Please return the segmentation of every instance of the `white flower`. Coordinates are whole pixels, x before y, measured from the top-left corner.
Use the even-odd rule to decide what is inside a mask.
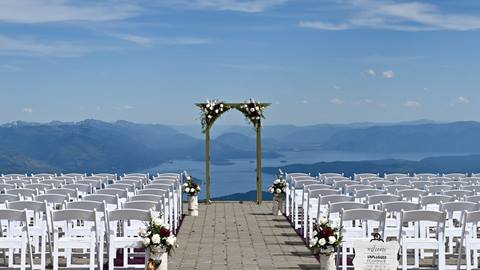
[[[176,237],[172,235],[166,238],[167,245],[168,244],[172,246],[174,246],[176,241]]]
[[[281,193],[282,192],[281,189],[276,189],[276,193]]]
[[[312,247],[316,245],[317,244],[317,240],[316,239],[312,239],[311,241],[310,239],[310,247]]]
[[[187,180],[191,180],[192,178],[192,177],[188,175],[186,178]]]
[[[223,108],[224,106],[224,104],[220,104],[220,107]]]
[[[154,234],[152,237],[152,243],[155,244],[159,244],[161,239],[159,234]]]
[[[259,107],[257,106],[256,105],[255,110],[259,111]]]
[[[150,209],[150,217],[152,220],[156,218],[159,218],[160,216],[160,212],[156,211],[155,211],[152,209],[154,208]]]
[[[194,188],[190,188],[189,192],[191,193],[195,192],[195,189]]]
[[[212,115],[208,115],[208,118],[211,119],[212,117]]]
[[[152,223],[156,226],[161,226],[163,223],[162,219],[158,218],[156,218],[152,220]]]
[[[274,191],[275,191],[273,187],[269,189],[270,193],[274,193]]]
[[[330,236],[328,239],[328,240],[330,244],[334,244],[336,241],[336,237],[334,236]]]
[[[183,190],[187,193],[188,193],[190,189],[188,188],[190,187],[187,187]]]
[[[150,243],[150,240],[147,236],[147,238],[143,238],[143,244],[146,248]]]
[[[257,115],[256,120],[259,120],[261,118],[258,116]]]
[[[274,184],[276,184],[280,183],[280,180],[278,179],[277,178],[274,182]]]
[[[281,191],[286,192],[286,188],[285,187],[281,189],[283,190]]]
[[[323,246],[327,243],[326,242],[324,238],[322,238],[318,240],[318,244],[321,246]],[[153,237],[152,238],[153,240]]]
[[[184,183],[183,186],[186,187],[188,186],[188,183]]]
[[[197,191],[200,191],[201,189],[198,185],[197,187]]]
[[[217,113],[218,115],[219,111],[218,108],[217,110],[216,108],[215,113]]]
[[[251,107],[250,112],[254,112],[255,110],[256,109],[252,108]]]
[[[313,236],[316,236],[318,233],[315,229],[313,232]]]
[[[319,220],[320,225],[321,224],[325,224],[328,223],[328,218],[324,216],[321,216]]]
[[[145,228],[141,228],[139,231],[139,235],[143,237],[147,235],[147,232]]]

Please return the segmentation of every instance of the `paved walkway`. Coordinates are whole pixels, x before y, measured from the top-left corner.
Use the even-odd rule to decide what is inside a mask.
[[[271,214],[271,203],[267,202],[260,206],[252,202],[216,202],[211,205],[200,204],[199,217],[185,217],[178,236],[178,243],[181,247],[177,248],[169,259],[169,269],[252,269],[319,269],[319,263],[283,216],[276,217]]]

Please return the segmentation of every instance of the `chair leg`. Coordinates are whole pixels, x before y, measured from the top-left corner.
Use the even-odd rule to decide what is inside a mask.
[[[46,235],[42,235],[44,236],[41,236],[41,240],[40,261],[41,269],[45,269],[46,265]]]
[[[478,268],[478,250],[476,249],[474,250],[473,251],[473,259],[472,257],[473,262],[473,266],[474,268]]]
[[[95,254],[96,255],[99,255],[95,253],[96,249],[96,241],[95,237],[93,242],[91,239],[90,243],[89,262],[90,266],[89,269],[91,270],[95,270],[96,258]]]
[[[408,263],[408,259],[407,248],[405,245],[402,245],[402,270],[407,270]]]
[[[100,237],[98,243],[98,251],[97,255],[98,261],[98,268],[99,270],[103,270],[104,251],[104,241],[103,237]]]
[[[53,270],[58,270],[58,251],[56,247],[54,247],[52,253],[52,260]]]
[[[116,249],[111,247],[109,247],[108,252],[108,259],[109,257],[108,264],[108,269],[110,270],[114,270],[114,258],[116,257],[114,257]]]
[[[347,259],[348,255],[347,252],[347,248],[344,246],[342,246],[342,270],[347,270]]]
[[[21,270],[25,270],[26,268],[26,255],[27,245],[25,242],[24,245],[21,249],[20,252],[20,268]]]
[[[304,212],[303,219],[303,238],[306,239],[307,233],[307,221],[309,214],[308,216],[308,207],[306,207],[307,209],[303,209],[303,214]]]
[[[439,246],[438,257],[438,269],[440,270],[444,270],[445,268],[446,259],[445,256],[445,247],[443,242],[441,242]]]

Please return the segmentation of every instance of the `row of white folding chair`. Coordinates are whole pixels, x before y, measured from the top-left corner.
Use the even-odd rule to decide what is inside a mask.
[[[299,214],[300,206],[303,205],[306,198],[306,194],[304,191],[304,186],[308,184],[320,184],[318,179],[308,176],[299,176],[291,178],[291,185],[288,191],[288,195],[291,207],[292,208],[288,210],[291,214],[290,219],[293,224],[295,229],[299,229],[301,225],[299,218]]]
[[[173,185],[173,199],[175,203],[173,209],[176,214],[175,224],[178,224],[180,222],[180,218],[183,214],[183,185],[182,187],[183,181],[183,176],[187,172],[180,174],[169,173],[159,174],[152,179],[151,184],[166,184],[168,183]]]

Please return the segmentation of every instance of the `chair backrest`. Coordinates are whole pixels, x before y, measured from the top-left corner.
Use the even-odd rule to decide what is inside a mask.
[[[74,182],[78,180],[74,177],[66,176],[58,176],[51,179],[55,180],[59,180],[62,181],[66,184],[71,184],[76,183]]]
[[[68,200],[68,195],[54,194],[43,194],[41,195],[35,196],[34,199],[36,201],[44,202],[45,201],[50,204],[62,204],[62,206],[64,202]]]
[[[468,190],[451,190],[447,191],[444,191],[443,194],[446,195],[451,196],[458,200],[465,197],[466,196],[470,196],[474,194],[472,191]]]
[[[359,190],[354,193],[354,196],[357,198],[364,198],[376,195],[380,195],[385,193],[385,191],[376,189],[365,189],[363,190]]]
[[[334,176],[336,177],[331,177],[321,178],[321,179],[323,183],[328,185],[332,185],[336,182],[340,181],[351,180],[350,178],[342,176]]]
[[[83,177],[86,177],[86,174],[82,173],[69,173],[63,174],[62,172],[62,176],[71,177],[76,178],[74,179],[79,180],[83,179]]]
[[[153,184],[176,184],[180,183],[176,180],[172,179],[165,179],[159,178],[161,179],[155,179],[149,183]]]
[[[329,195],[340,194],[340,192],[339,190],[329,189],[316,189],[312,190],[309,190],[309,197],[313,197],[324,196]]]
[[[392,180],[392,181],[396,179],[405,177],[409,177],[409,174],[407,173],[388,173],[387,175],[387,172],[384,176],[385,179],[388,180]]]
[[[101,202],[91,201],[81,200],[83,201],[68,202],[66,203],[65,208],[66,209],[77,209],[90,210],[94,209],[102,213],[102,216],[106,208],[105,203]]]
[[[455,179],[458,179],[463,178],[468,176],[468,174],[464,173],[447,173],[449,174],[444,174],[444,177]]]
[[[466,181],[470,183],[472,185],[480,185],[480,175],[475,177],[464,178],[460,179],[462,181]]]
[[[107,188],[121,189],[128,190],[128,192],[133,192],[135,189],[135,185],[131,184],[114,183],[107,186]]]
[[[120,198],[127,198],[128,196],[128,190],[124,189],[112,188],[104,188],[106,189],[101,189],[96,191],[95,193],[98,194],[105,194],[110,195],[117,196]]]
[[[138,195],[151,194],[151,195],[166,196],[168,194],[168,190],[164,189],[145,189],[141,190],[137,190],[136,194]]]
[[[9,184],[16,185],[18,187],[22,187],[27,184],[31,184],[31,181],[27,180],[19,179],[15,179],[7,181],[4,183]]]
[[[342,210],[359,209],[365,208],[364,209],[368,208],[368,206],[367,204],[355,202],[348,201],[346,202],[341,202],[333,203],[329,204],[329,209],[328,207],[329,213],[329,215],[333,213],[341,213]]]
[[[173,189],[173,185],[172,184],[168,184],[164,183],[166,184],[149,184],[144,187],[144,189],[158,189],[171,190]]]
[[[138,200],[140,201],[128,201],[123,203],[122,206],[123,209],[129,209],[146,210],[155,209],[159,208],[159,203],[152,201],[142,201]]]
[[[353,179],[355,180],[359,180],[359,181],[364,179],[367,178],[372,178],[380,176],[376,173],[354,173],[354,175]]]
[[[354,177],[355,180],[359,181],[363,184],[370,184],[371,182],[380,181],[388,181],[384,179],[384,178],[376,176],[375,177],[371,176],[373,177],[362,177],[356,178]]]
[[[117,181],[116,180],[115,184],[126,184],[133,185],[136,191],[137,188],[138,189],[142,188],[143,184],[143,180],[141,179],[121,179]]]
[[[0,209],[0,220],[11,221],[25,222],[27,220],[26,216],[26,212],[22,210],[8,209]],[[7,229],[10,226],[6,226]],[[2,232],[2,236],[3,238],[3,234]]]
[[[475,194],[480,193],[480,185],[463,185],[459,188],[463,190],[468,190],[474,193]],[[460,182],[462,181],[457,181]]]
[[[104,202],[108,204],[113,204],[118,205],[119,198],[118,195],[99,194],[90,194],[92,195],[87,195],[83,197],[83,200],[88,201],[100,202]]]
[[[55,187],[52,185],[37,183],[32,183],[34,184],[29,184],[24,186],[24,188],[36,190],[44,192],[45,190],[52,189]]]
[[[425,196],[420,197],[420,203],[426,211],[427,210],[432,210],[439,211],[442,203],[449,202],[453,201],[455,199],[453,197],[445,195],[429,195]]]
[[[138,221],[149,222],[151,217],[149,212],[148,210],[128,209],[118,209],[116,210],[108,211],[108,218],[109,222],[111,222],[123,220],[134,220]]]
[[[479,205],[476,203],[464,201],[457,201],[455,202],[448,202],[442,203],[441,207],[441,211],[446,211],[448,215],[449,214],[453,212],[473,211],[475,211],[479,210]]]
[[[100,177],[105,178],[109,180],[116,180],[117,178],[117,174],[107,173],[99,173],[97,174],[92,174],[93,177],[97,176]]]
[[[428,173],[422,173],[418,174],[414,174],[414,177],[418,177],[416,178],[427,180],[429,178],[438,177],[438,174]]]
[[[328,185],[324,184],[309,184],[311,185],[306,185],[305,188],[309,191],[321,189],[331,189],[332,187]]]
[[[82,179],[84,180],[79,180],[75,183],[77,184],[88,185],[95,189],[99,189],[103,188],[103,182],[100,180],[86,179]]]
[[[412,181],[411,184],[412,188],[416,189],[425,190],[426,190],[427,186],[430,186],[435,184],[436,183],[426,180],[422,180],[418,181]]]
[[[81,192],[88,193],[92,193],[92,186],[87,184],[84,184],[76,183],[74,184],[68,184],[61,187],[63,188],[77,190]]]
[[[445,212],[426,210],[413,210],[409,211],[402,211],[400,219],[401,220],[400,225],[401,227],[399,231],[399,239],[400,239],[404,227],[409,226],[409,223],[413,222],[419,229],[420,225],[420,222],[429,221],[435,223],[437,228],[435,232],[437,240],[443,238],[444,234],[447,213]],[[419,236],[418,234],[422,230],[416,229],[414,237],[421,237],[421,232]],[[426,238],[430,238],[428,233]],[[422,224],[426,225],[429,223],[424,223]]]
[[[452,186],[444,184],[445,185],[435,185],[427,186],[426,189],[429,194],[440,194],[444,192],[445,191],[452,190],[453,188]]]
[[[423,190],[415,189],[405,189],[407,190],[403,190],[397,191],[397,195],[407,199],[407,200],[411,200],[415,198],[420,198],[420,196],[424,196],[427,195],[427,192]]]
[[[469,202],[480,203],[480,195],[474,195],[470,196],[465,196],[464,199],[465,197],[465,201]]]
[[[354,198],[352,196],[342,195],[327,195],[323,196],[320,196],[319,199],[319,204],[322,205],[327,205],[332,203],[345,202],[353,202]]]
[[[448,181],[444,182],[444,185],[448,185],[452,187],[454,189],[460,189],[458,188],[464,189],[461,187],[465,186],[469,186],[470,184],[471,183],[467,181],[455,180],[453,181]]]
[[[368,184],[373,186],[374,188],[379,189],[383,189],[387,186],[393,185],[394,183],[394,182],[386,180],[377,180],[373,181],[370,181]]]
[[[58,188],[54,189],[46,190],[46,194],[52,194],[65,195],[70,197],[77,198],[78,196],[78,191],[73,189],[61,188]]]
[[[389,202],[381,203],[381,205],[380,209],[389,212],[397,212],[415,210],[419,210],[421,207],[421,205],[417,203],[402,201],[392,201],[394,202]]]
[[[433,178],[428,178],[427,180],[435,184],[443,184],[445,182],[452,181],[452,178],[444,177],[431,177]]]
[[[294,183],[293,187],[296,189],[303,189],[305,185],[318,184],[320,184],[321,183],[317,180],[294,180],[293,185]]]
[[[47,211],[45,202],[33,201],[13,201],[11,202],[9,201],[6,206],[8,209],[23,210],[27,210],[37,212],[45,212]]]
[[[411,182],[418,181],[420,181],[420,178],[414,177],[399,177],[394,180],[395,184],[402,185],[406,185],[410,186],[411,184]]]
[[[373,189],[373,186],[369,185],[361,184],[355,184],[351,185],[347,185],[345,188],[346,195],[347,194],[353,194],[357,191],[369,189]]]
[[[141,195],[135,195],[130,197],[129,200],[130,201],[151,201],[157,203],[162,202],[164,198],[163,196],[148,194],[143,194]]]
[[[361,226],[368,226],[368,221],[374,221],[378,222],[378,233],[383,236],[384,230],[385,230],[385,226],[386,212],[384,211],[368,209],[342,209],[340,217],[341,215],[340,227],[348,230],[344,223],[351,223],[347,225],[356,227]],[[368,237],[368,230],[364,229],[365,237]],[[355,222],[360,221],[362,222]]]
[[[19,201],[20,199],[21,198],[17,195],[7,194],[0,194],[0,203],[4,203],[8,201],[9,202],[15,201]]]
[[[399,191],[409,189],[411,189],[411,186],[409,185],[401,185],[395,184],[393,185],[387,186],[384,188],[387,193],[395,194]]]
[[[39,173],[37,174],[32,174],[32,176],[39,177],[45,179],[50,179],[57,176],[56,174],[50,173]]]
[[[464,223],[476,223],[480,222],[480,210],[476,210],[478,211],[468,211],[465,213],[465,217],[464,221],[465,221]]]
[[[43,180],[39,183],[45,184],[52,185],[56,188],[60,188],[62,185],[66,184],[66,181],[61,180],[57,180],[50,179],[46,180]]]
[[[22,197],[25,197],[32,198],[37,195],[38,195],[36,190],[32,189],[22,188],[18,188],[20,189],[11,189],[6,191],[6,194],[19,195]]]
[[[385,194],[382,194],[378,195],[372,195],[367,197],[367,204],[370,205],[374,205],[379,204],[383,202],[384,203],[390,202],[401,201],[401,197],[397,195]]]
[[[4,177],[8,177],[12,179],[22,179],[20,178],[25,177],[28,175],[24,174],[6,174],[2,176]]]
[[[54,225],[55,222],[62,221],[70,221],[74,220],[75,221],[80,220],[94,222],[96,221],[96,216],[95,209],[90,210],[78,209],[67,209],[65,210],[55,210],[51,211],[51,220]]]
[[[3,193],[5,189],[6,190],[14,189],[17,187],[15,186],[17,185],[13,184],[0,183],[0,192]]]

